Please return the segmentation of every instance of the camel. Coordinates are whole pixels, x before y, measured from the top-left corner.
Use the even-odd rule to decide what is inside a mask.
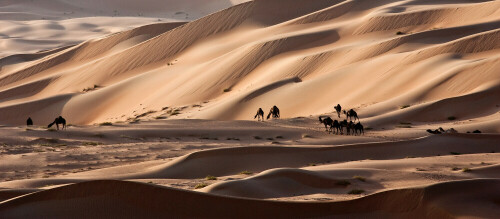
[[[356,121],[356,118],[359,122],[359,116],[358,118],[357,112],[356,112],[352,109],[348,110],[350,111],[343,110],[343,113],[347,116],[345,117],[351,121],[354,117],[354,121]]]
[[[326,117],[325,119],[321,119],[325,116],[319,116],[319,119],[320,123],[323,123],[327,132],[331,132],[329,131],[333,129],[333,123],[334,121],[330,118],[332,117]],[[327,127],[330,126],[330,128]]]
[[[338,120],[334,120],[333,123],[332,127],[331,125],[332,130],[332,134],[335,130],[335,134],[336,134],[340,133],[341,129],[341,126]]]
[[[453,128],[452,128],[445,130],[441,127],[438,127],[440,128],[434,130],[430,129],[425,130],[429,133],[434,134],[441,134],[445,133],[448,134],[453,133],[451,134],[458,133],[458,131]]]
[[[270,110],[268,116],[267,114],[267,118],[268,120],[271,116],[272,114],[273,118],[280,118],[280,112],[278,107],[277,106],[273,106]]]
[[[352,135],[350,134],[354,135],[354,127],[355,125],[351,120],[348,124],[347,135]]]
[[[345,126],[347,134],[349,131],[349,125],[346,119],[344,120],[340,122],[339,121],[340,129],[340,133],[342,136],[344,132],[343,130]]]
[[[52,123],[48,125],[48,128],[52,127],[55,123],[58,131],[59,129],[59,124],[62,124],[62,128],[63,130],[66,129],[66,120],[61,116],[60,116],[56,118]]]
[[[439,129],[434,130],[429,129],[425,130],[429,133],[434,134],[440,134],[443,133],[438,130]]]
[[[340,115],[342,108],[340,104],[336,104],[338,105],[333,108],[336,110],[336,111],[339,119],[340,117]]]
[[[354,132],[356,136],[358,132],[358,130],[360,135],[363,134],[364,136],[364,129],[363,125],[359,122],[355,124],[354,127]]]
[[[29,117],[27,120],[27,126],[33,126],[33,122],[31,118]]]
[[[257,118],[259,122],[260,121],[264,121],[264,110],[263,112],[262,108],[259,108],[256,115],[255,114],[254,119]]]

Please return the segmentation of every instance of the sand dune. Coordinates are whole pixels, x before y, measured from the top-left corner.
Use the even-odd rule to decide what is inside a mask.
[[[493,217],[499,213],[495,198],[499,195],[498,180],[485,180],[476,180],[451,182],[433,185],[425,188],[396,190],[384,192],[351,201],[314,203],[308,202],[285,202],[267,201],[224,197],[184,191],[138,183],[114,181],[93,181],[61,187],[47,191],[39,192],[0,203],[0,210],[2,217],[63,217],[67,215],[74,215],[81,218],[100,216],[120,217],[124,218],[173,216],[178,217],[229,217],[233,215],[222,209],[231,209],[243,217],[318,217],[333,216],[355,218],[365,217],[369,214],[373,216],[390,218],[407,217],[450,218],[473,214],[483,217]],[[458,205],[453,201],[459,198],[471,200],[470,204]],[[464,191],[464,188],[466,192],[457,193],[456,190]],[[192,206],[196,206],[195,212]],[[80,191],[90,191],[84,193]]]
[[[233,121],[171,120],[115,125],[108,127],[89,126],[73,127],[66,131],[54,132],[39,128],[28,129],[3,126],[0,141],[10,144],[2,147],[0,170],[1,176],[18,175],[29,174],[27,179],[12,180],[0,183],[0,194],[4,202],[0,204],[0,216],[5,217],[30,217],[30,213],[52,217],[77,214],[83,217],[114,215],[122,216],[121,206],[132,206],[126,216],[135,217],[139,214],[152,217],[165,215],[218,217],[235,215],[233,211],[213,210],[215,206],[248,209],[237,212],[248,212],[250,206],[269,209],[263,212],[245,213],[249,217],[264,215],[289,216],[396,217],[450,217],[468,215],[490,216],[495,214],[494,200],[482,194],[494,195],[494,187],[484,186],[482,178],[497,178],[498,154],[492,152],[499,151],[497,134],[472,134],[438,135],[395,141],[384,140],[380,133],[374,132],[365,136],[336,136],[326,134],[315,118],[305,118],[265,122]],[[462,213],[450,210],[458,205],[456,193],[483,205],[481,212],[476,212],[471,205],[461,207]],[[451,185],[475,178],[470,184],[438,192],[431,190],[433,184],[454,181]],[[212,184],[196,193],[189,192],[199,183]],[[198,201],[207,208],[188,211]],[[363,189],[362,195],[347,195],[353,189]],[[281,205],[296,208],[298,212],[292,211],[283,212]],[[128,182],[92,181],[100,179],[120,179]],[[189,205],[179,200],[180,196],[189,197]],[[208,175],[217,176],[215,181],[203,179]],[[426,135],[424,129],[414,129],[413,132]],[[173,209],[164,209],[164,203],[172,203]],[[148,184],[136,184],[128,181],[142,182]],[[240,174],[246,170],[251,176]],[[383,130],[382,135],[391,133]],[[463,172],[468,167],[471,172]],[[400,200],[405,200],[403,208]],[[270,202],[263,199],[278,200]],[[250,200],[241,197],[257,199]]]
[[[283,218],[298,217],[383,218],[494,218],[499,215],[500,115],[500,1],[474,0],[380,0],[253,0],[125,1],[23,0],[0,2],[0,181],[0,218],[65,217],[129,218],[158,217],[264,217]],[[355,108],[366,130],[363,136],[331,135],[318,120],[320,114],[343,120],[345,115],[337,116],[332,107],[339,103],[346,109]],[[281,109],[281,119],[250,121],[260,107],[267,113],[274,104]],[[59,114],[66,118],[69,128],[63,131],[45,128]],[[459,133],[432,135],[426,129],[455,129]],[[35,126],[24,127],[27,117],[33,118]],[[479,130],[481,134],[465,133]]]
[[[228,7],[244,2],[239,0],[219,0],[201,1],[197,0],[181,1],[166,1],[150,0],[139,3],[135,1],[86,1],[48,0],[21,0],[0,3],[0,48],[0,58],[21,53],[31,53],[63,46],[75,45],[87,40],[98,38],[118,32],[153,23],[192,21],[201,17]]]
[[[464,154],[477,153],[487,153],[500,150],[495,144],[499,139],[495,136],[490,137],[446,136],[433,136],[427,138],[407,141],[382,143],[370,143],[351,145],[345,145],[329,147],[287,147],[283,146],[267,147],[243,147],[208,150],[192,153],[171,162],[162,167],[157,167],[149,172],[132,177],[145,178],[202,178],[208,175],[231,175],[246,170],[259,172],[268,169],[280,167],[295,167],[306,166],[312,163],[327,163],[346,162],[352,160],[375,159],[387,160],[414,157],[446,155],[452,152]],[[254,160],[260,160],[256,164]],[[390,154],[385,151],[392,151]]]
[[[498,1],[470,2],[457,2],[453,4],[387,1],[317,1],[309,4],[299,0],[287,3],[289,10],[281,10],[282,0],[248,2],[219,12],[170,30],[161,24],[128,31],[134,35],[119,37],[113,35],[103,39],[94,47],[88,42],[30,62],[17,63],[16,68],[3,65],[0,82],[2,93],[28,84],[37,87],[32,93],[1,104],[0,108],[3,124],[20,124],[18,117],[36,116],[37,121],[45,121],[60,113],[76,124],[89,124],[107,121],[119,121],[150,111],[160,111],[164,106],[177,107],[196,104],[206,105],[206,110],[185,112],[173,118],[235,119],[250,119],[256,108],[278,104],[282,109],[284,117],[290,117],[331,112],[334,103],[341,103],[350,108],[358,108],[363,117],[373,117],[367,122],[379,125],[401,121],[429,122],[442,121],[451,116],[464,120],[497,114],[499,102],[494,98],[498,89],[498,21]],[[36,114],[33,110],[11,113],[16,107],[37,101],[38,109],[49,107],[50,97],[63,94],[73,94],[59,103],[65,106],[49,115]],[[95,85],[103,87],[96,91],[82,93],[82,90]],[[413,106],[401,113],[400,106]],[[295,77],[289,84],[284,82]]]

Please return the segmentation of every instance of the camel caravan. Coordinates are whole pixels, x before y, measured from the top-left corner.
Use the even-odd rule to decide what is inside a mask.
[[[347,111],[342,109],[341,105],[337,104],[334,108],[337,113],[338,118],[340,119],[343,113],[347,118],[341,121],[337,120],[333,120],[330,116],[319,116],[319,122],[324,124],[326,131],[329,133],[344,135],[344,134],[349,135],[360,135],[364,134],[364,128],[359,119],[357,112],[352,109]],[[274,106],[270,109],[266,119],[268,120],[272,117],[273,119],[280,118],[280,112],[278,107]],[[260,121],[264,121],[264,111],[260,107],[253,119]],[[358,121],[356,124],[356,120]]]
[[[343,135],[343,134],[350,135],[358,135],[364,134],[364,128],[359,119],[357,112],[352,109],[348,110],[350,111],[342,110],[341,104],[337,104],[334,108],[337,112],[338,118],[341,118],[341,111],[347,118],[342,121],[334,120],[330,117],[326,116],[319,116],[319,122],[324,124],[325,128],[328,133],[338,134]],[[358,123],[355,123],[357,119]]]
[[[271,117],[271,115],[273,119],[279,119],[280,117],[280,111],[278,107],[277,106],[273,106],[270,110],[268,114],[266,119],[269,120]],[[258,119],[258,121],[264,121],[264,110],[263,112],[262,108],[259,108],[255,116],[254,115],[254,119]]]

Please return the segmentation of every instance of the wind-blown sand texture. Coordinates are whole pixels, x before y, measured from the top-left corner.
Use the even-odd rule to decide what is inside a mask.
[[[0,210],[0,218],[71,218],[206,217],[237,217],[444,218],[494,218],[500,215],[500,33],[500,1],[458,0],[380,0],[289,0],[211,1],[205,6],[193,0],[135,6],[133,1],[124,1],[119,11],[131,15],[145,11],[145,20],[126,19],[115,29],[88,40],[93,35],[82,35],[80,39],[67,44],[63,37],[46,50],[33,53],[29,45],[0,59],[0,124]],[[333,108],[338,102],[346,109],[355,108],[366,129],[363,137],[327,134],[317,118],[320,114],[339,119]],[[90,16],[113,16],[109,14],[99,15],[100,7],[110,12],[110,7],[92,0],[85,3],[59,0],[56,7],[83,8],[81,14],[67,19],[46,9],[38,12],[62,25]],[[250,121],[261,106],[266,114],[274,104],[281,109],[281,120]],[[65,131],[44,128],[60,114],[71,124]],[[194,17],[180,18],[160,15],[165,11],[179,11],[191,9]],[[455,128],[460,133],[431,135],[425,129]],[[8,13],[13,6],[1,6],[0,16],[22,17]],[[28,117],[34,118],[35,126],[27,128],[23,126]],[[108,24],[95,22],[95,29]],[[155,16],[172,20],[156,21]],[[229,8],[210,14],[214,9]],[[40,31],[52,28],[41,25]],[[481,134],[465,133],[480,130]]]

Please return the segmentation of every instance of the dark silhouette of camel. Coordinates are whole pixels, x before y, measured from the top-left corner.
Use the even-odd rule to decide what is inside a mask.
[[[339,119],[340,117],[340,115],[342,108],[340,104],[336,104],[338,105],[333,108],[336,110],[336,111]]]
[[[27,126],[33,126],[33,122],[31,118],[29,117],[27,120]]]
[[[341,126],[338,120],[334,120],[330,118],[332,117],[323,116],[319,116],[319,122],[325,125],[325,128],[328,133],[332,132],[332,134],[339,134],[341,131]],[[329,129],[328,127],[329,125]]]
[[[332,130],[333,126],[333,122],[335,122],[330,118],[332,117],[320,116],[319,115],[319,119],[320,123],[323,123],[327,132],[331,132],[329,131]],[[323,118],[325,119],[322,119]],[[328,128],[329,127],[331,128]]]
[[[59,124],[62,124],[62,128],[63,130],[66,129],[66,120],[61,116],[60,116],[56,118],[52,123],[48,125],[48,128],[51,128],[55,123],[58,131],[59,129]]]
[[[254,119],[257,118],[259,122],[260,121],[263,121],[264,119],[264,110],[263,112],[262,108],[259,108],[255,116],[254,115]]]
[[[438,130],[439,129],[434,130],[429,129],[425,130],[429,133],[434,134],[440,134],[443,133]]]
[[[340,129],[340,134],[343,135],[344,131],[343,132],[345,126],[347,134],[349,131],[349,125],[347,121],[348,120],[344,120],[340,122],[339,121]]]
[[[338,120],[334,120],[332,126],[331,125],[332,131],[335,134],[339,134],[341,130],[341,126]]]
[[[348,111],[344,110],[343,113],[347,116],[345,117],[351,121],[352,121],[353,117],[355,122],[356,120],[356,118],[359,122],[359,118],[357,112],[356,112],[352,109],[351,109]]]
[[[348,123],[347,134],[348,135],[352,135],[350,134],[354,135],[354,128],[355,124],[351,121]]]
[[[268,120],[271,116],[272,114],[273,119],[276,118],[280,118],[280,111],[278,107],[277,106],[273,106],[270,110],[268,116],[267,114],[267,118]]]
[[[364,136],[364,129],[363,125],[359,122],[355,124],[354,127],[354,134],[356,135],[358,134],[358,130],[360,135],[363,134]]]
[[[425,130],[429,133],[434,134],[439,134],[446,133],[446,129],[445,131],[442,127],[438,127],[440,128],[433,130],[429,129]]]

